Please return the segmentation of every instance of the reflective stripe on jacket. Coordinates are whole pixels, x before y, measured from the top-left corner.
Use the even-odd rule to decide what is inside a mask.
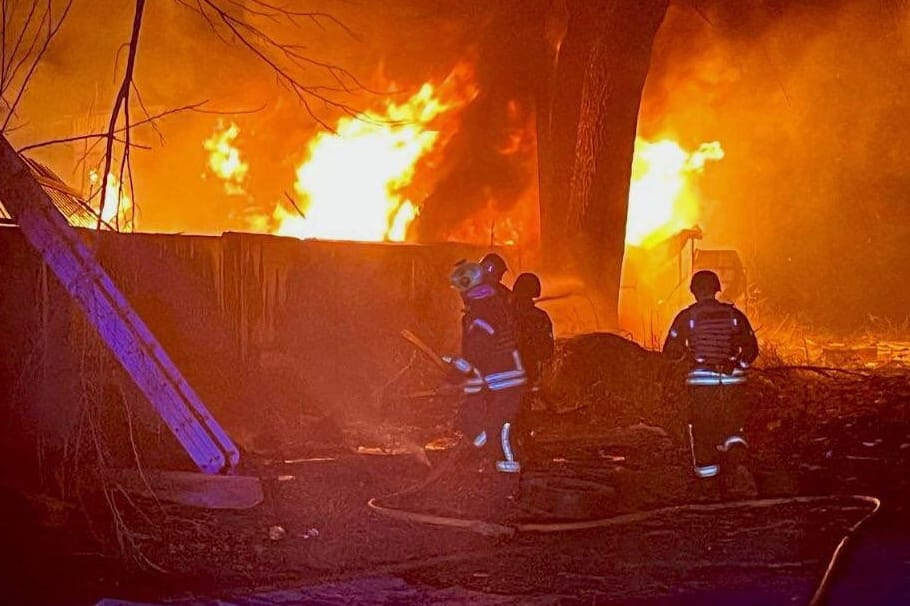
[[[527,377],[515,340],[515,325],[511,307],[501,295],[494,294],[486,297],[469,301],[463,322],[462,347],[462,355],[474,368],[464,388],[464,394],[469,395],[477,394],[484,389],[497,391],[521,386],[527,384]]]
[[[742,384],[746,382],[746,375],[744,370],[736,369],[730,374],[712,370],[700,369],[694,369],[688,373],[686,380],[686,385],[703,386],[730,385]]]

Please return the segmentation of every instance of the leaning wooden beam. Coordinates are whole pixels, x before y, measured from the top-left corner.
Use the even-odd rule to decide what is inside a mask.
[[[212,416],[150,331],[79,237],[62,216],[23,160],[4,137],[0,136],[0,199],[29,242],[39,253],[69,293],[80,305],[104,341],[199,468],[205,473],[223,473],[232,471],[239,462],[239,450]]]

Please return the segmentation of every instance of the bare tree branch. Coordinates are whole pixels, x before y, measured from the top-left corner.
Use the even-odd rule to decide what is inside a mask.
[[[7,76],[8,78],[7,85],[11,85],[19,71],[33,53],[38,42],[41,36],[41,28],[48,19],[50,14],[50,0],[48,0],[48,5],[45,9],[36,25],[36,30],[27,50],[16,60],[15,55],[11,57],[11,63],[15,62],[8,71]]]
[[[131,136],[132,130],[130,121],[129,104],[129,99],[127,98],[124,103],[123,107],[124,117],[124,122],[126,126],[125,135],[125,142],[118,180],[118,192],[114,217],[115,226],[120,230],[120,220],[121,206],[123,197],[124,179],[124,171],[130,165],[131,143]],[[133,199],[133,207],[136,203],[134,191],[130,189],[131,196]]]
[[[270,29],[259,27],[270,24],[300,28],[304,20],[322,29],[332,24],[356,39],[354,33],[340,20],[328,13],[301,10],[268,0],[173,0],[200,16],[212,32],[224,42],[242,47],[273,72],[278,83],[293,93],[311,116],[327,130],[334,130],[319,114],[326,108],[354,117],[359,113],[335,96],[371,92],[353,73],[342,67],[308,55],[303,46],[283,40]],[[134,141],[132,128],[149,123],[161,142],[165,134],[157,127],[156,120],[169,114],[184,111],[217,114],[236,114],[244,111],[205,111],[200,103],[180,107],[153,115],[146,105],[134,76],[146,0],[135,0],[135,10],[129,42],[121,46],[127,59],[121,71],[119,50],[114,73],[123,71],[104,132],[82,134],[29,144],[19,149],[20,153],[52,145],[82,141],[86,142],[86,158],[103,140],[104,158],[99,190],[90,196],[99,195],[97,226],[99,230],[113,191],[109,191],[110,180],[119,175],[118,194],[117,211],[112,222],[119,229],[122,210],[119,206],[125,194],[133,195],[132,150],[150,148]],[[19,9],[15,0],[0,0],[0,24],[4,25],[0,41],[0,102],[6,103],[7,111],[0,132],[9,130],[34,73],[70,11],[74,0],[66,0],[59,15],[55,15],[54,0],[30,0]],[[299,74],[314,69],[324,76],[323,81],[307,85]],[[135,98],[144,119],[135,122],[131,105]],[[134,199],[131,216],[134,220],[137,206]],[[13,86],[17,88],[15,96],[10,93]]]
[[[133,193],[133,202],[130,208],[130,213],[129,226],[130,230],[134,230],[136,223],[136,213],[139,208],[138,203],[136,199],[132,167],[132,163],[127,163],[127,172],[130,192]]]
[[[283,192],[286,199],[302,218],[307,219],[306,215],[300,208],[295,201],[293,197],[287,191]]]
[[[0,31],[0,82],[2,82],[4,78],[6,65],[6,36],[9,23],[8,18],[9,14],[7,10],[7,0],[2,0],[2,5],[0,5],[0,27],[2,27],[2,31]],[[0,90],[2,90],[2,86],[0,86]]]
[[[50,12],[50,0],[48,0],[47,18],[48,26],[48,31],[44,42],[40,50],[34,58],[28,71],[25,76],[13,103],[9,107],[7,116],[0,131],[5,133],[18,105],[27,89],[29,83],[43,56],[65,20],[73,3],[73,0],[68,1],[60,17],[52,27],[51,25],[53,21]],[[15,79],[15,75],[18,70],[18,65],[9,77],[9,84]]]
[[[235,115],[256,113],[262,110],[265,106],[248,110],[208,110],[200,109],[209,101],[202,101],[195,103],[166,110],[153,115],[148,115],[145,119],[134,122],[129,126],[132,128],[153,123],[162,118],[170,115],[188,111],[210,115]],[[105,139],[110,134],[106,131],[99,133],[91,133],[53,139],[27,145],[16,150],[21,153],[38,148],[80,141]],[[140,149],[150,149],[150,147],[133,142],[130,146]],[[115,130],[115,135],[125,131],[127,127],[120,127]],[[125,144],[125,139],[116,138],[116,142]],[[88,153],[93,150],[89,148]]]
[[[22,27],[18,35],[14,46],[9,55],[8,61],[4,60],[2,71],[0,74],[0,90],[5,90],[8,85],[8,74],[11,66],[15,60],[20,46],[29,27],[33,16],[38,4],[37,0],[33,0],[30,10]],[[16,9],[12,7],[9,24],[12,24],[14,17],[13,11]],[[4,29],[7,29],[5,23]]]
[[[260,17],[276,23],[283,22],[299,28],[298,19],[307,18],[322,27],[322,21],[334,23],[350,35],[356,38],[351,30],[337,18],[327,13],[294,10],[263,0],[253,0],[245,5],[233,0],[195,0],[194,4],[188,0],[174,0],[181,5],[198,14],[219,39],[226,41],[222,31],[227,30],[232,36],[234,41],[247,49],[276,75],[278,82],[295,95],[312,118],[329,131],[334,130],[315,110],[312,103],[319,102],[324,106],[354,117],[358,112],[346,103],[332,97],[331,93],[355,94],[362,92],[372,92],[354,74],[342,67],[302,54],[301,46],[281,41],[259,27],[249,23],[235,14],[231,8],[243,8],[247,14]],[[301,69],[316,68],[335,82],[335,86],[305,84],[290,71],[290,67]]]
[[[274,12],[283,14],[291,18],[296,18],[301,17],[306,18],[314,22],[322,28],[321,20],[329,21],[334,24],[346,32],[353,38],[358,39],[358,37],[345,23],[333,15],[325,12],[299,11],[295,11],[261,0],[251,0],[251,4],[257,5]]]
[[[148,120],[151,116],[145,104],[139,89],[135,82],[133,82],[132,87],[139,105]],[[153,129],[159,137],[159,143],[163,145],[165,140],[164,134],[159,128],[155,121],[151,121],[150,124]]]
[[[118,119],[122,109],[124,112],[125,122],[124,126],[128,142],[131,125],[128,120],[128,111],[129,97],[142,22],[144,12],[145,0],[136,0],[136,4],[127,60],[123,80],[115,98],[114,105],[109,123],[102,179],[99,209],[99,218],[97,229],[100,234],[100,218],[103,214],[106,202],[107,188],[112,161],[112,155]],[[125,145],[124,160],[128,159],[129,145]]]

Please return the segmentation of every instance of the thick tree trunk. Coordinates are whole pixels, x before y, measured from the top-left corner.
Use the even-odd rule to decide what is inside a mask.
[[[573,267],[596,297],[603,321],[615,325],[624,245],[631,165],[641,94],[650,61],[652,42],[668,8],[668,0],[567,0],[568,22],[565,36],[560,47],[557,70],[550,96],[540,107],[549,109],[549,115],[540,119],[541,175],[541,225],[544,256],[556,267]]]

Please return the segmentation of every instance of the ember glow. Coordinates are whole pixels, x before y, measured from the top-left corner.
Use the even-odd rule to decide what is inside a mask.
[[[505,216],[496,210],[491,199],[485,208],[477,210],[473,216],[463,222],[453,231],[449,235],[449,241],[487,244],[491,246],[514,246],[523,242],[522,236],[526,231],[531,221],[521,217],[517,219],[509,216]]]
[[[209,171],[223,181],[225,190],[230,195],[241,195],[245,193],[244,184],[249,167],[248,163],[241,159],[240,150],[233,144],[240,132],[239,126],[232,122],[228,124],[219,121],[212,136],[203,143],[205,150],[209,152],[208,163]]]
[[[682,229],[690,228],[697,222],[699,210],[698,198],[694,191],[693,177],[701,172],[708,161],[717,161],[723,158],[724,153],[719,142],[702,143],[695,152],[688,152],[673,140],[666,139],[650,142],[638,136],[635,143],[625,243],[648,248]]]
[[[401,103],[387,102],[382,110],[364,112],[354,117],[344,117],[337,122],[334,133],[321,132],[309,142],[305,158],[296,171],[295,193],[298,210],[284,204],[278,205],[271,219],[275,226],[271,233],[295,237],[371,241],[405,241],[410,224],[419,215],[419,202],[414,201],[409,190],[419,163],[432,164],[432,152],[444,147],[447,137],[457,129],[460,110],[477,95],[471,70],[462,63],[438,86],[427,82],[412,96]]]

